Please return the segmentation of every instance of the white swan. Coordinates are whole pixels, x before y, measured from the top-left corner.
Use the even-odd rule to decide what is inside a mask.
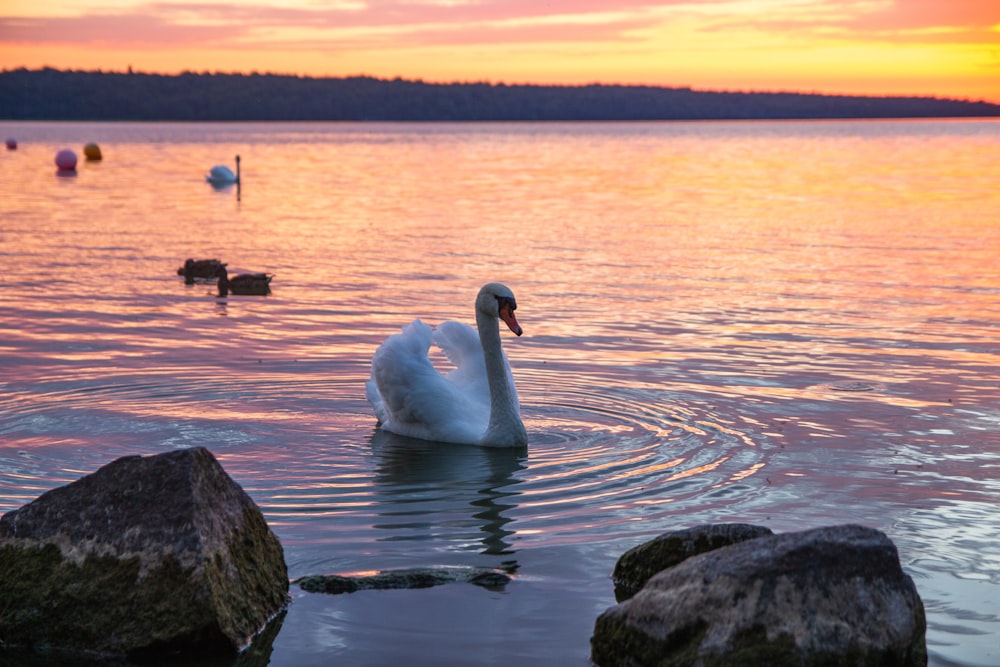
[[[205,177],[207,182],[213,185],[240,184],[240,156],[236,155],[235,159],[236,165],[236,170],[235,174],[227,165],[216,165],[211,168],[209,174]]]
[[[527,435],[519,414],[519,403],[507,360],[501,346],[499,318],[519,337],[523,332],[514,315],[516,300],[510,289],[500,283],[489,283],[480,289],[475,305],[478,333],[469,326],[456,322],[443,323],[433,330],[418,319],[405,328],[402,333],[388,337],[373,355],[370,380],[366,384],[366,394],[383,429],[402,435],[425,440],[499,447],[526,447]],[[435,369],[427,355],[432,339],[456,367],[445,376]]]

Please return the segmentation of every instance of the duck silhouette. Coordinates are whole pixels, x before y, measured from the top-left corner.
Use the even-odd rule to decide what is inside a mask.
[[[211,280],[217,278],[220,270],[225,270],[226,264],[217,259],[202,259],[196,260],[188,257],[183,266],[177,269],[177,274],[185,277],[186,284],[193,284],[196,278]]]
[[[231,293],[238,295],[270,295],[270,283],[274,275],[266,273],[252,273],[238,274],[230,278],[224,265],[217,270],[219,296],[224,297]]]

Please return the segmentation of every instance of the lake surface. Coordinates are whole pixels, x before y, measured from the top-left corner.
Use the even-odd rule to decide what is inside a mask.
[[[0,123],[21,146],[0,156],[0,513],[14,509],[121,456],[206,445],[257,503],[283,544],[291,576],[445,566],[517,567],[514,580],[500,591],[460,583],[414,591],[370,591],[334,597],[298,590],[270,650],[270,665],[587,665],[594,619],[615,600],[609,574],[622,552],[663,532],[707,522],[750,522],[781,532],[842,523],[871,525],[890,535],[926,606],[931,665],[996,666],[1000,659],[1000,121],[915,121],[530,124],[162,124]],[[503,334],[530,439],[527,453],[413,442],[380,432],[363,394],[372,353],[382,340],[414,319],[471,322],[479,285],[495,279],[515,290],[524,337]],[[273,271],[272,295],[215,297],[214,284],[185,285],[175,271],[187,257],[223,259],[231,270]],[[203,174],[242,155],[242,189],[212,189]],[[82,158],[75,177],[56,176],[54,153],[67,146]],[[84,164],[82,147],[99,142],[105,160]]]

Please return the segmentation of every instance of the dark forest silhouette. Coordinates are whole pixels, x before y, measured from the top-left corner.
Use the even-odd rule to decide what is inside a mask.
[[[313,78],[271,74],[186,73],[174,75],[22,68],[0,72],[0,118],[11,120],[270,121],[530,121],[893,118],[1000,116],[1000,104],[928,97],[880,97],[774,92],[716,92],[667,87],[610,85],[555,86],[476,83],[439,84],[400,79],[386,80],[363,76],[343,78]]]

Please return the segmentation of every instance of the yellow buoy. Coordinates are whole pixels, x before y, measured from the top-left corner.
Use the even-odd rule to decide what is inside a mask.
[[[97,161],[102,160],[102,154],[99,146],[95,143],[92,142],[85,145],[83,152],[88,161]]]

